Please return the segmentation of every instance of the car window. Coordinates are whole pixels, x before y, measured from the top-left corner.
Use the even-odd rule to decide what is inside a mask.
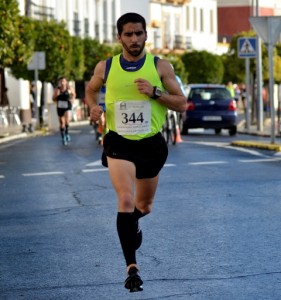
[[[213,88],[205,87],[207,88],[202,87],[198,88],[194,88],[190,90],[189,96],[189,100],[206,100],[206,101],[214,99],[215,100],[219,100],[230,99],[231,97],[230,93],[229,92],[226,88]]]

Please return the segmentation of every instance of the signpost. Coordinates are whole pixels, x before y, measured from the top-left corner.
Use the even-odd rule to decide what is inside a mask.
[[[255,58],[257,54],[257,39],[252,37],[241,37],[239,38],[238,39],[238,57],[241,58],[245,58],[246,81],[246,128],[249,132],[250,128],[250,104],[251,100],[250,93],[250,58]]]
[[[36,87],[35,94],[35,118],[38,126],[38,124],[38,101],[40,104],[40,100],[38,92],[38,87],[37,83],[39,79],[38,72],[38,70],[43,70],[46,68],[45,63],[45,52],[34,52],[32,57],[28,65],[28,70],[34,70],[34,78]]]
[[[273,60],[273,47],[277,40],[280,35],[281,29],[281,16],[267,16],[265,17],[250,17],[250,22],[253,27],[257,33],[263,40],[267,47],[269,59],[269,76],[270,74],[269,83],[269,92],[270,102],[271,124],[271,143],[274,144],[275,142],[275,113],[273,93],[274,93],[274,80],[273,73],[274,75]]]

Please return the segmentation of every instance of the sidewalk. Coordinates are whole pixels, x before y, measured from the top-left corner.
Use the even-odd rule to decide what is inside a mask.
[[[3,143],[18,139],[26,138],[30,137],[41,136],[47,135],[53,133],[53,131],[49,131],[47,127],[43,127],[40,129],[35,130],[32,132],[22,132],[22,127],[23,126],[20,125],[16,126],[9,126],[5,128],[0,128],[0,144]],[[83,120],[75,122],[73,121],[69,124],[72,126],[78,126],[87,125],[89,124],[89,120]]]
[[[22,126],[20,125],[16,125],[18,126],[9,126],[5,128],[0,128],[0,144],[3,143],[18,139],[42,135],[45,135],[46,133],[45,129],[44,128],[40,130],[35,130],[32,132],[22,132]]]
[[[280,133],[275,136],[275,143],[273,144],[270,143],[271,131],[271,120],[267,119],[264,124],[263,132],[259,132],[257,129],[257,125],[251,125],[249,131],[245,127],[245,120],[241,120],[238,125],[238,134],[245,134],[253,137],[248,140],[240,140],[232,141],[231,144],[232,146],[245,147],[255,148],[269,150],[279,152],[281,152],[281,138]],[[22,133],[22,126],[12,126],[14,127],[0,128],[0,144],[13,140],[18,139],[30,137],[39,136],[45,135],[49,133],[46,127],[40,130],[36,130],[32,133],[26,132]],[[71,126],[76,126],[89,124],[88,120],[85,121],[71,122]],[[268,142],[261,142],[252,138],[257,137],[268,137]]]

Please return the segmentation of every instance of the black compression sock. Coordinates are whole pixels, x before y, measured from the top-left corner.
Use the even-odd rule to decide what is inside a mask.
[[[138,220],[146,215],[147,214],[143,213],[135,207],[133,214],[136,221],[138,221]]]
[[[65,125],[65,134],[68,135],[69,125]]]
[[[121,245],[126,262],[127,266],[131,264],[136,264],[136,252],[135,248],[136,228],[136,222],[133,213],[126,213],[118,212],[117,217],[117,229]]]
[[[63,139],[65,135],[64,131],[65,133],[65,128],[60,128],[61,136]]]

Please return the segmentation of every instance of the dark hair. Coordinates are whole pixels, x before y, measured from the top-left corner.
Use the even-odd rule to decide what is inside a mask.
[[[146,31],[146,22],[144,18],[140,15],[136,13],[127,13],[123,15],[117,20],[117,31],[120,36],[123,30],[123,26],[128,23],[141,23],[143,27],[144,31]]]

